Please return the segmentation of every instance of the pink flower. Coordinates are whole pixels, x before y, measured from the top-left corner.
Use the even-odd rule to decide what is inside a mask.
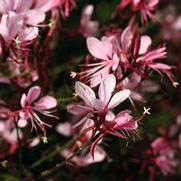
[[[116,52],[113,47],[113,45],[111,41],[108,37],[104,36],[105,37],[102,37],[101,41],[96,38],[92,37],[87,38],[87,46],[89,51],[91,55],[97,59],[100,59],[101,61],[97,63],[94,63],[85,65],[85,67],[91,67],[91,68],[80,73],[80,76],[85,77],[83,76],[88,77],[88,79],[90,82],[90,86],[93,87],[97,86],[109,73],[111,70],[114,71],[117,69],[119,63],[119,59]]]
[[[153,19],[154,21],[155,17],[152,13],[154,11],[155,11],[157,4],[158,6],[159,0],[122,0],[119,5],[118,7],[119,9],[123,9],[127,7],[129,5],[131,5],[131,8],[133,12],[137,12],[140,11],[141,16],[141,20],[143,24],[144,23],[148,21],[148,18]]]
[[[19,45],[24,45],[24,46],[30,42],[38,36],[38,28],[36,27],[24,27],[23,24],[23,16],[15,14],[16,13],[10,12],[6,15],[4,15],[1,17],[0,28],[0,33],[3,38],[7,44],[8,47],[13,41],[17,47]]]
[[[175,82],[172,72],[172,66],[168,65],[164,63],[157,62],[157,60],[166,58],[166,53],[167,55],[166,48],[167,47],[161,47],[163,48],[154,49],[156,50],[149,51],[143,55],[137,58],[136,62],[138,65],[140,64],[144,66],[152,69],[156,71],[161,74],[161,72],[165,73],[172,82],[174,87],[176,87],[178,83],[176,82]]]
[[[93,15],[94,6],[92,5],[87,5],[83,10],[81,17],[80,26],[80,31],[83,35],[84,36],[86,37],[94,35],[96,33],[97,33],[99,25],[100,24],[96,21],[92,21],[91,19],[92,13]]]
[[[83,99],[86,106],[95,110],[102,112],[107,112],[107,111],[112,109],[119,105],[121,103],[128,98],[130,94],[130,90],[122,90],[118,92],[112,96],[114,90],[116,85],[116,80],[114,75],[112,74],[110,74],[102,81],[99,87],[98,94],[99,98],[97,99],[95,94],[93,90],[88,86],[80,82],[76,82],[75,87],[75,91],[77,95]]]
[[[23,0],[0,0],[0,12],[4,14],[8,14],[9,12],[13,12],[24,17],[24,23],[30,25],[36,25],[44,21],[46,15],[44,14],[48,11],[49,11],[55,7],[58,6],[59,1],[57,0],[51,1],[53,0],[27,0],[29,1]]]
[[[57,107],[57,102],[55,98],[51,96],[44,96],[39,99],[38,98],[40,95],[41,91],[40,87],[36,86],[35,86],[31,88],[30,89],[27,94],[23,94],[21,98],[21,105],[22,109],[19,113],[19,117],[20,117],[19,121],[24,120],[30,120],[32,125],[33,126],[31,127],[36,129],[36,124],[41,128],[44,133],[45,133],[45,130],[44,125],[47,126],[51,126],[41,120],[37,113],[40,113],[44,115],[45,116],[52,117],[56,117],[52,115],[50,111],[47,110]]]
[[[4,42],[11,43],[13,41],[20,31],[23,25],[23,17],[16,14],[12,12],[11,11],[8,15],[4,15],[1,17],[0,28],[0,33],[4,39],[6,41]]]
[[[86,126],[86,129],[83,129],[84,131],[87,130],[90,138],[93,136],[92,133],[93,130],[96,130],[96,134],[97,138],[94,141],[91,146],[91,153],[94,158],[94,151],[97,144],[99,144],[106,135],[111,134],[120,138],[127,139],[127,137],[136,133],[137,125],[136,121],[134,120],[129,111],[124,111],[119,113],[115,116],[112,110],[129,97],[131,92],[128,89],[122,90],[114,94],[112,93],[115,89],[116,83],[116,79],[114,75],[110,74],[102,81],[98,89],[98,99],[93,90],[88,86],[80,82],[76,82],[75,86],[75,90],[76,94],[84,101],[84,105],[76,105],[69,107],[69,111],[76,115],[80,115],[81,119],[77,124],[77,126],[82,124],[82,123],[86,124],[91,123],[90,126]]]
[[[131,28],[132,27],[127,27],[123,32],[121,36],[121,49],[124,51],[121,51],[119,57],[121,57],[120,63],[121,63],[124,69],[128,68],[137,73],[138,75],[142,76],[146,75],[145,68],[150,68],[160,73],[161,74],[162,72],[165,73],[172,82],[175,87],[177,83],[174,80],[172,72],[172,67],[168,65],[163,63],[157,62],[159,60],[165,59],[166,57],[167,52],[166,51],[166,47],[158,48],[153,50],[149,50],[149,49],[151,45],[152,41],[150,37],[146,35],[144,35],[140,37],[136,36]],[[127,56],[131,53],[134,58]],[[131,47],[131,46],[135,48],[131,50],[130,51]]]

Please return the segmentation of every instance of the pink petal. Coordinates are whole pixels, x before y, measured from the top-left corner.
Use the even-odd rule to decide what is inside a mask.
[[[91,87],[95,87],[99,84],[100,84],[102,80],[104,80],[107,75],[109,74],[110,66],[111,65],[107,65],[107,66],[98,71],[99,72],[94,73],[94,75],[91,79],[90,84]]]
[[[106,106],[107,104],[110,99],[112,95],[113,90],[114,91],[116,83],[116,79],[114,75],[112,74],[111,74],[107,76],[101,83],[99,87],[98,93],[100,101],[101,100]]]
[[[43,12],[47,12],[56,7],[60,4],[60,0],[37,0],[39,1],[35,0],[34,0],[35,2],[34,10],[35,9],[37,9]]]
[[[172,69],[171,66],[161,63],[154,63],[156,64],[152,64],[148,66],[154,69],[167,70],[171,70]]]
[[[101,38],[102,45],[105,50],[105,51],[107,55],[107,57],[108,55],[111,60],[112,56],[112,45],[111,41],[108,37],[104,36]]]
[[[44,21],[45,19],[45,13],[41,11],[37,10],[31,10],[26,13],[25,14],[25,18],[26,16],[25,22],[30,25],[36,25]]]
[[[121,39],[121,46],[123,50],[123,51],[127,52],[131,44],[132,38],[133,38],[133,34],[130,27],[129,26],[122,32]]]
[[[14,39],[17,34],[18,34],[21,29],[23,25],[23,16],[15,14],[14,12],[9,12],[9,14],[7,15],[3,15],[1,19],[0,28],[0,34],[2,35],[6,42],[8,42],[8,43]]]
[[[26,94],[23,94],[20,101],[21,107],[24,108],[26,106],[27,102],[27,98]]]
[[[14,6],[14,8],[18,14],[19,13],[25,12],[31,8],[32,4],[32,0],[24,1],[26,0],[16,0]]]
[[[97,110],[102,111],[105,107],[105,106],[104,102],[100,101],[102,100],[96,99],[94,101],[94,108]]]
[[[8,13],[8,12],[13,10],[14,3],[13,0],[0,0],[0,12],[4,14]]]
[[[114,72],[117,68],[119,64],[119,59],[117,55],[118,54],[114,54],[113,57],[113,61],[112,59],[113,62],[112,69]]]
[[[95,57],[96,58],[104,60],[109,60],[107,54],[107,53],[101,41],[96,38],[92,37],[88,37],[90,38],[87,38],[87,47],[91,55]]]
[[[5,40],[6,41],[9,37],[8,38],[9,34],[8,25],[7,27],[8,23],[8,15],[2,15],[1,19],[0,28],[0,33],[3,37]]]
[[[31,41],[37,37],[38,35],[38,28],[36,27],[27,27],[25,28],[19,33],[18,38],[20,42],[24,42]]]
[[[68,137],[72,135],[72,125],[70,123],[66,122],[67,123],[59,123],[56,128],[56,130],[58,133],[63,135],[64,136]]]
[[[57,102],[55,98],[51,96],[45,96],[43,97],[36,102],[34,107],[39,110],[46,110],[51,109],[57,106]]]
[[[131,93],[131,91],[127,89],[120,91],[113,96],[109,103],[108,108],[111,109],[115,107],[121,103],[129,97]]]
[[[145,35],[146,36],[141,36],[141,39],[139,53],[140,55],[146,53],[148,49],[152,42],[151,38],[150,37]]]
[[[122,129],[133,130],[137,129],[138,125],[136,121],[132,119],[134,118],[130,115],[130,111],[123,111],[117,114],[115,119],[114,121],[116,124],[114,126],[115,129]]]
[[[30,104],[38,98],[41,92],[41,88],[39,86],[35,86],[31,88],[30,88],[27,94],[27,100],[29,103]]]
[[[15,14],[16,13],[10,12],[9,14],[8,23],[9,35],[13,38],[16,36],[22,27],[23,25],[23,16]]]
[[[75,90],[76,94],[77,94],[83,99],[86,104],[92,107],[94,107],[94,102],[96,98],[95,95],[94,91],[88,86],[78,81],[75,83]]]

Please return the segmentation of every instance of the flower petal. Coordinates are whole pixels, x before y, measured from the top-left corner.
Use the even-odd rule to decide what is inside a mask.
[[[96,38],[92,37],[88,37],[90,38],[87,38],[87,47],[91,55],[95,57],[96,58],[102,59],[104,60],[108,60],[107,52],[106,51],[101,41]]]
[[[34,39],[38,36],[38,28],[36,27],[27,27],[25,28],[19,33],[18,38],[19,41],[22,42],[32,41]]]
[[[64,123],[59,123],[56,128],[56,130],[59,134],[63,134],[61,135],[68,137],[72,135],[72,125],[70,123],[66,122]]]
[[[140,55],[146,53],[148,49],[152,42],[151,38],[150,37],[145,35],[146,36],[141,36],[141,39],[139,53]]]
[[[9,1],[11,0],[0,0],[0,12],[4,14],[8,13],[9,11],[13,10],[14,3],[13,0]]]
[[[123,50],[123,51],[127,52],[131,44],[132,38],[133,38],[133,34],[130,27],[129,26],[122,32],[121,39],[121,46]]]
[[[131,93],[131,91],[127,89],[120,91],[113,96],[109,103],[108,108],[111,109],[115,107],[121,103],[129,97]]]
[[[30,104],[38,98],[41,92],[41,88],[39,86],[35,86],[31,88],[30,89],[27,94],[27,100],[29,104],[30,102]]]
[[[57,102],[55,98],[51,96],[45,96],[41,98],[36,102],[34,107],[39,110],[46,110],[51,109],[57,106]]]
[[[24,108],[27,102],[27,98],[26,94],[23,94],[21,98],[20,103],[22,107],[23,108]]]
[[[114,75],[112,74],[111,74],[107,76],[101,83],[99,87],[98,94],[99,96],[99,98],[106,106],[111,97],[113,91],[114,91],[116,83],[116,79]]]
[[[25,18],[26,16],[25,22],[30,25],[36,25],[44,21],[45,19],[45,13],[43,11],[35,10],[31,10],[25,13]]]
[[[92,107],[94,107],[94,102],[96,98],[95,95],[94,91],[88,86],[81,82],[77,81],[75,84],[75,90],[76,94],[77,94],[83,99],[86,104]]]
[[[25,1],[23,0],[16,0],[14,6],[14,8],[18,14],[19,13],[25,12],[31,8],[32,4],[32,0]]]

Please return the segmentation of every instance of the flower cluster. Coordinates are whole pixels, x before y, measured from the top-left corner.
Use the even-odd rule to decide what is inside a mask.
[[[88,5],[86,1],[64,0],[0,0],[0,85],[3,89],[0,93],[0,143],[2,147],[0,151],[0,158],[10,160],[18,157],[19,162],[15,172],[21,168],[32,168],[29,170],[23,169],[19,175],[31,177],[33,173],[33,169],[49,159],[51,165],[55,160],[51,158],[57,155],[65,160],[60,164],[56,164],[56,167],[41,173],[40,177],[52,174],[56,169],[69,163],[74,166],[85,167],[91,164],[100,162],[106,159],[111,160],[112,156],[106,146],[107,142],[118,142],[116,156],[122,159],[119,168],[123,172],[129,163],[138,164],[142,171],[149,169],[151,177],[155,176],[156,170],[160,170],[163,176],[174,175],[179,164],[179,158],[178,154],[181,148],[181,144],[179,108],[173,110],[173,101],[180,108],[179,98],[171,94],[172,90],[167,88],[171,82],[174,88],[179,88],[179,84],[175,79],[174,72],[175,68],[181,69],[178,57],[180,50],[175,49],[170,53],[168,48],[178,46],[181,26],[180,16],[169,14],[163,17],[159,16],[164,20],[159,24],[154,25],[157,18],[155,12],[160,2],[159,0],[121,0],[117,2],[99,1]],[[40,143],[40,137],[45,144],[45,152],[40,151],[44,157],[29,166],[24,166],[22,155],[24,148],[32,148]],[[153,112],[157,110],[161,118],[167,119],[162,110],[171,119],[170,113],[177,117],[177,124],[168,126],[168,130],[160,126],[155,126],[160,136],[153,136],[149,123],[149,118],[157,122],[158,116],[151,117],[150,108]],[[141,152],[135,160],[133,155],[123,158],[129,148],[128,143],[132,140],[137,141],[139,137],[144,138],[138,142],[144,143],[140,147],[135,149],[135,153]],[[150,33],[156,26],[161,26],[157,37]],[[70,139],[66,144],[59,143],[58,135],[63,141]],[[160,85],[160,76],[162,82],[164,75],[167,81]],[[101,14],[100,10],[105,2],[105,8]],[[128,180],[138,174],[133,173]],[[169,62],[171,54],[174,61]],[[148,125],[144,126],[144,118]],[[76,14],[71,15],[73,9]],[[173,65],[177,61],[178,67]],[[171,42],[168,45],[163,41]],[[79,44],[83,43],[79,50]],[[140,143],[135,142],[133,146]],[[74,19],[78,21],[77,25]],[[50,140],[48,144],[48,135]]]

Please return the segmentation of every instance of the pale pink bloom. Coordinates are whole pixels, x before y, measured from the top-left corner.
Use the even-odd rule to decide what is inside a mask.
[[[85,65],[87,68],[91,67],[91,68],[87,70],[80,73],[80,75],[84,77],[84,76],[89,78],[88,79],[90,82],[90,86],[93,87],[97,86],[110,72],[111,71],[115,71],[117,68],[119,63],[119,59],[116,51],[114,50],[113,45],[111,41],[108,37],[104,36],[105,37],[102,37],[101,41],[96,38],[92,37],[87,38],[87,46],[89,51],[91,55],[97,59],[101,59],[99,63],[94,63]]]
[[[175,158],[175,154],[176,152],[174,148],[171,143],[170,143],[164,138],[160,138],[162,137],[158,138],[152,142],[151,147],[155,156],[154,161],[157,166],[158,167],[159,167],[163,175],[167,175],[174,174],[176,166],[177,166],[177,162]]]
[[[112,96],[114,90],[116,85],[116,79],[114,75],[112,74],[110,74],[102,81],[99,87],[98,94],[99,98],[97,99],[95,94],[93,90],[88,86],[83,83],[79,82],[76,82],[75,87],[75,91],[77,95],[83,99],[87,107],[93,108],[98,111],[107,111],[113,109],[125,100],[130,96],[130,90],[122,90],[118,92]]]
[[[40,87],[36,86],[35,86],[31,88],[30,88],[27,94],[23,94],[21,98],[21,105],[22,109],[19,113],[19,118],[20,116],[19,122],[21,119],[26,120],[30,120],[32,125],[33,126],[31,127],[36,129],[36,124],[41,128],[44,133],[45,133],[45,127],[43,126],[51,126],[41,120],[37,113],[40,113],[48,117],[54,117],[49,110],[56,107],[57,106],[57,102],[55,98],[51,96],[47,96],[47,95],[40,98],[39,98],[41,91]]]
[[[155,15],[154,17],[153,13],[156,9],[157,4],[158,6],[159,0],[122,0],[119,5],[118,8],[123,9],[127,7],[129,5],[131,5],[131,9],[133,12],[137,12],[140,11],[142,23],[144,23],[148,21],[148,17],[149,18],[153,20],[155,20]]]
[[[136,133],[137,123],[130,114],[130,111],[124,111],[119,113],[115,116],[112,110],[129,97],[131,92],[128,89],[122,90],[114,94],[113,93],[115,89],[116,83],[116,79],[113,74],[109,74],[101,83],[98,89],[98,99],[92,89],[88,86],[80,82],[76,82],[75,87],[75,92],[85,103],[80,105],[74,104],[68,107],[68,111],[77,116],[80,116],[81,120],[72,126],[75,128],[81,127],[80,133],[84,133],[84,135],[81,139],[88,141],[92,137],[97,135],[97,137],[92,144],[90,150],[90,151],[93,158],[96,146],[101,143],[104,137],[111,134],[120,138],[126,138]]]
[[[13,42],[14,42],[16,46],[20,45],[24,45],[24,46],[28,44],[34,39],[38,36],[38,28],[36,27],[24,27],[23,24],[23,16],[15,14],[16,13],[10,12],[6,15],[4,15],[1,17],[0,28],[0,33],[3,38],[8,46]]]
[[[84,127],[89,127],[87,126],[88,124],[90,128],[92,127],[91,131],[95,126],[94,122],[92,122],[92,120],[96,122],[100,127],[102,125],[104,121],[112,121],[115,117],[111,110],[127,99],[130,95],[130,90],[126,89],[118,92],[113,95],[113,91],[115,90],[116,82],[115,76],[112,74],[110,74],[102,81],[99,87],[98,92],[98,98],[96,98],[96,96],[93,90],[88,86],[80,82],[76,82],[75,86],[75,90],[76,94],[85,102],[82,105],[74,104],[68,107],[68,111],[75,115],[80,117],[81,119],[79,122],[74,125],[74,127],[79,127],[77,126],[83,125],[82,130],[85,130]],[[93,116],[93,112],[97,114],[101,117],[102,121],[96,121],[94,120]],[[91,132],[89,132],[90,136]]]
[[[3,38],[5,41],[6,42],[10,44],[13,40],[15,40],[16,37],[21,30],[21,29],[23,25],[23,17],[12,12],[11,11],[8,15],[4,15],[1,17],[0,28],[0,33]]]
[[[53,0],[55,1],[49,0],[10,0],[0,0],[0,12],[4,14],[8,14],[10,11],[15,13],[24,17],[24,23],[30,25],[36,25],[44,21],[46,16],[45,12],[49,11],[55,7],[58,6],[59,2],[58,0]]]
[[[133,126],[133,121],[135,125],[136,124],[133,120],[131,116],[125,112],[126,113],[121,113],[116,116],[112,112],[111,110],[116,107],[130,96],[130,90],[126,89],[118,92],[113,95],[113,91],[115,90],[116,82],[115,76],[112,74],[110,74],[102,81],[99,87],[98,92],[98,98],[96,98],[96,96],[93,90],[88,86],[80,82],[76,82],[75,87],[75,91],[78,96],[82,98],[85,104],[85,112],[81,111],[84,109],[81,109],[80,114],[82,114],[84,118],[80,120],[86,124],[87,122],[89,125],[90,130],[98,129],[97,132],[100,133],[99,137],[92,143],[91,148],[91,153],[94,158],[94,150],[96,145],[102,141],[103,137],[109,134],[123,138],[127,137],[123,134],[119,133],[122,129],[123,133],[126,130],[132,132],[131,130],[135,130],[136,129],[136,125]],[[93,117],[93,113],[98,114],[99,118],[95,118]],[[88,132],[90,138],[91,137],[92,131]],[[79,124],[81,123],[76,123]],[[82,129],[85,130],[87,129]]]
[[[93,5],[87,5],[83,10],[81,17],[80,26],[80,31],[85,37],[92,36],[98,32],[98,29],[99,25],[98,21],[95,21],[91,20],[91,18],[93,13],[94,7]]]

